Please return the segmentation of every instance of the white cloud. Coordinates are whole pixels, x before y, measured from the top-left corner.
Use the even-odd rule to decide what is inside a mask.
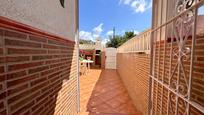
[[[142,13],[146,11],[148,9],[152,7],[152,0],[148,2],[148,0],[120,0],[119,4],[122,4],[130,6],[134,11],[134,12],[139,13],[139,12]]]
[[[113,30],[111,30],[107,32],[106,35],[108,36],[112,36],[113,34]]]
[[[134,30],[134,34],[137,34],[137,36],[140,32],[136,30]]]
[[[79,38],[85,40],[92,40],[93,41],[94,40],[93,36],[91,32],[84,31],[80,31],[79,34]]]
[[[100,37],[102,32],[103,32],[103,23],[100,23],[99,25],[93,28],[91,32],[87,31],[80,31],[79,36],[80,39],[89,40],[95,41],[96,38]]]
[[[102,42],[103,46],[104,45],[110,40],[108,39],[103,39]]]
[[[93,33],[94,37],[96,37],[96,38],[100,36],[103,31],[102,26],[103,28],[103,23],[99,24],[97,27],[96,26],[93,30],[94,35]]]

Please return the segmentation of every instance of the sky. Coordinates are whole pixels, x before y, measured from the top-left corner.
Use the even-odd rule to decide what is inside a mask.
[[[125,31],[133,31],[137,34],[151,27],[151,9],[152,5],[151,4],[151,0],[80,0],[79,6],[79,10],[80,38],[82,39],[91,40],[95,41],[94,40],[99,37],[105,42],[107,41],[109,35],[112,35],[113,31],[112,31],[115,26],[116,34],[119,35],[123,35]]]

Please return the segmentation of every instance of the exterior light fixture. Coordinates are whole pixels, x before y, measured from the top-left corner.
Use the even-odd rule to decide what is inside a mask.
[[[65,8],[64,4],[65,0],[60,0],[61,5],[64,9]]]

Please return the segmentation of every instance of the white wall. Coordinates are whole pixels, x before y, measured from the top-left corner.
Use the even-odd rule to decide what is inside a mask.
[[[116,55],[117,51],[116,48],[106,48],[105,51],[105,57],[106,55],[105,64],[105,69],[116,69]]]
[[[59,0],[1,0],[0,3],[0,16],[2,16],[31,26],[42,30],[71,40],[74,40],[74,35],[76,21],[75,23],[75,0],[65,0],[65,8],[62,7]]]

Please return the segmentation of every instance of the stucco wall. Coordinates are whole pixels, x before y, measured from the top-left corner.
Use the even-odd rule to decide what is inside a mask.
[[[74,36],[75,24],[76,24],[75,19],[75,0],[65,0],[65,8],[62,7],[59,0],[1,0],[0,5],[0,16],[6,17],[13,20],[29,25],[47,32],[55,34],[61,37],[68,38],[66,39],[74,40]]]

